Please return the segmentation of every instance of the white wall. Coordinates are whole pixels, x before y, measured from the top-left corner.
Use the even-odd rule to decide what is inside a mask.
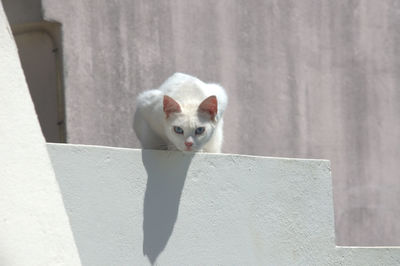
[[[309,158],[325,158],[331,160],[333,169],[337,236],[338,242],[344,245],[400,245],[400,168],[400,89],[400,2],[391,0],[350,1],[346,0],[322,1],[310,0],[294,1],[282,0],[210,1],[188,0],[154,1],[126,0],[112,1],[42,0],[43,19],[62,23],[67,136],[69,143],[90,144],[138,148],[139,143],[131,127],[137,94],[144,90],[158,87],[168,76],[177,71],[192,74],[207,82],[219,82],[226,88],[230,100],[224,119],[224,152],[267,156]]]
[[[80,262],[60,193],[48,155],[45,144],[24,77],[11,32],[0,1],[0,160],[1,164],[0,169],[0,265],[79,265]]]
[[[325,161],[313,160],[298,160],[230,155],[212,155],[198,154],[192,158],[178,153],[172,153],[98,147],[48,145],[76,241],[75,245],[60,193],[19,62],[15,45],[0,2],[0,234],[0,265],[80,265],[78,250],[84,265],[140,265],[156,261],[162,264],[187,264],[230,265],[234,264],[309,265],[400,265],[400,253],[398,249],[383,249],[334,248],[332,192],[329,164]]]
[[[334,231],[332,187],[329,161],[258,157],[224,154],[201,154],[190,155],[177,152],[155,151],[78,145],[48,144],[48,149],[62,193],[83,265],[147,265],[153,263],[162,265],[400,265],[400,249],[383,249],[335,248]]]

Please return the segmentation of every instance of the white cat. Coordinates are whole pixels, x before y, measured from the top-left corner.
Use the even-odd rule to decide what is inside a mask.
[[[145,91],[140,94],[137,99],[137,107],[134,122],[134,129],[143,149],[162,149],[186,151],[198,151],[220,153],[223,140],[223,114],[227,104],[227,96],[223,88],[216,84],[207,84],[192,76],[180,73],[175,73],[163,83],[159,89]]]

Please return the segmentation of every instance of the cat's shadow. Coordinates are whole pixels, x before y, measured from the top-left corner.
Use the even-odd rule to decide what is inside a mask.
[[[157,152],[149,150],[142,150],[142,160],[148,176],[146,190],[144,198],[143,215],[143,254],[146,255],[153,266],[157,258],[165,248],[172,233],[177,219],[179,208],[180,200],[186,177],[190,164],[194,154],[177,152]]]

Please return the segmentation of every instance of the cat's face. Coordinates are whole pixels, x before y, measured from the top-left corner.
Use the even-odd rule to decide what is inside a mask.
[[[196,115],[181,113],[182,114],[177,114],[171,117],[167,124],[168,125],[167,132],[167,136],[169,140],[178,150],[185,151],[200,151],[202,148],[209,140],[213,134],[214,130],[214,125],[209,118],[203,117]]]
[[[178,103],[168,96],[164,96],[164,111],[166,114],[166,134],[170,142],[180,151],[201,151],[202,147],[208,142],[214,133],[215,125],[214,117],[215,117],[217,110],[217,102],[215,96],[212,96],[203,101],[199,106],[185,106],[182,108]]]

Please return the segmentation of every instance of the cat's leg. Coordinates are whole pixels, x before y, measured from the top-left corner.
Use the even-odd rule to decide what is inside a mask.
[[[167,143],[155,133],[146,121],[139,112],[135,112],[134,123],[134,129],[143,149],[148,149],[165,150],[169,149]]]
[[[203,152],[216,153],[221,153],[221,151],[223,140],[223,123],[222,119],[221,119],[218,124],[214,131],[213,135],[208,142],[204,145],[202,150]]]

